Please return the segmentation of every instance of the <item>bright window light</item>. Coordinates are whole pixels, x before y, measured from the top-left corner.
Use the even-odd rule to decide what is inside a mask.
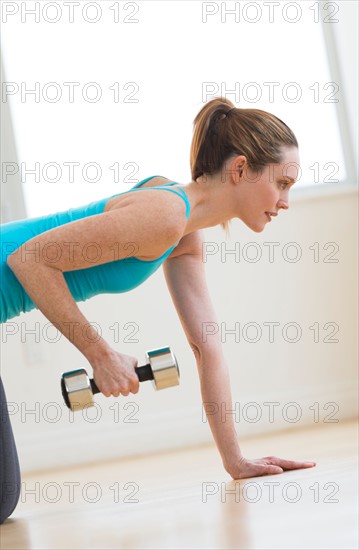
[[[63,210],[124,191],[149,175],[161,175],[182,183],[190,182],[189,154],[193,119],[203,104],[215,96],[224,95],[238,107],[257,108],[270,111],[286,122],[296,135],[300,146],[301,172],[297,187],[343,182],[347,175],[344,161],[336,110],[337,102],[341,100],[339,83],[333,82],[329,72],[318,2],[243,2],[157,1],[119,2],[102,0],[97,2],[67,2],[4,2],[2,10],[2,47],[6,80],[3,84],[3,100],[9,103],[13,119],[18,158],[28,216],[32,217]],[[327,24],[335,24],[335,10],[327,10]],[[10,10],[9,5],[17,6],[19,11]],[[4,184],[11,185],[11,175]]]

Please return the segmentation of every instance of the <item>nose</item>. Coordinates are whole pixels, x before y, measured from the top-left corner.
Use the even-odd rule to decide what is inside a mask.
[[[283,198],[279,200],[277,204],[278,209],[283,209],[288,210],[289,208],[289,203],[287,199],[283,199]]]

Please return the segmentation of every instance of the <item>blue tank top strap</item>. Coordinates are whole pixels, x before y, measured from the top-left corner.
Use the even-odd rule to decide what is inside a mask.
[[[155,176],[151,176],[143,180],[142,180],[131,189],[134,189],[140,187],[145,183],[150,180],[156,177],[164,177],[159,175],[153,175]]]
[[[189,200],[186,193],[182,188],[174,189],[167,188],[177,184],[177,182],[169,182],[169,183],[151,187],[142,188],[141,186],[148,181],[156,177],[164,177],[159,175],[154,175],[156,176],[151,176],[141,181],[133,187],[128,190],[111,196],[104,199],[100,202],[104,208],[107,201],[111,198],[117,197],[117,196],[128,193],[132,191],[144,191],[156,189],[163,189],[174,193],[181,197],[184,201],[186,205],[186,219],[188,219],[190,212],[190,205]]]
[[[133,190],[143,190],[163,189],[174,193],[181,197],[184,201],[186,205],[186,219],[188,219],[190,212],[190,205],[189,200],[186,193],[182,188],[174,189],[168,189],[168,187],[172,186],[177,184],[177,182],[170,182],[166,184],[159,185],[157,186],[144,188],[142,189],[141,186],[148,181],[156,177],[164,177],[160,175],[154,175],[156,176],[151,176],[141,181],[129,190],[123,193],[127,193]]]
[[[169,188],[169,186],[176,185],[176,182],[171,182],[171,183],[160,186],[159,187],[174,193],[181,197],[185,202],[186,206],[186,212],[185,214],[187,219],[188,219],[190,212],[190,205],[189,200],[186,193],[182,188],[172,189],[166,189],[167,185]],[[155,187],[151,189],[156,189],[156,187]]]

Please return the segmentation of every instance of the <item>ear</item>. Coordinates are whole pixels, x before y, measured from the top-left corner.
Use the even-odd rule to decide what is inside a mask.
[[[243,155],[234,155],[227,161],[222,173],[222,178],[226,178],[230,177],[231,181],[236,184],[240,183],[245,171],[247,164],[247,158]]]
[[[245,169],[247,165],[247,160],[245,156],[243,155],[239,155],[233,159],[233,170],[235,174],[235,178],[237,182],[237,183],[242,179]]]

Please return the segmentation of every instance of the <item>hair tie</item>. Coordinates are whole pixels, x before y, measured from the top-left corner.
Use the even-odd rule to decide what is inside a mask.
[[[227,118],[229,114],[229,113],[235,109],[237,108],[235,107],[233,107],[227,111],[226,116]]]

